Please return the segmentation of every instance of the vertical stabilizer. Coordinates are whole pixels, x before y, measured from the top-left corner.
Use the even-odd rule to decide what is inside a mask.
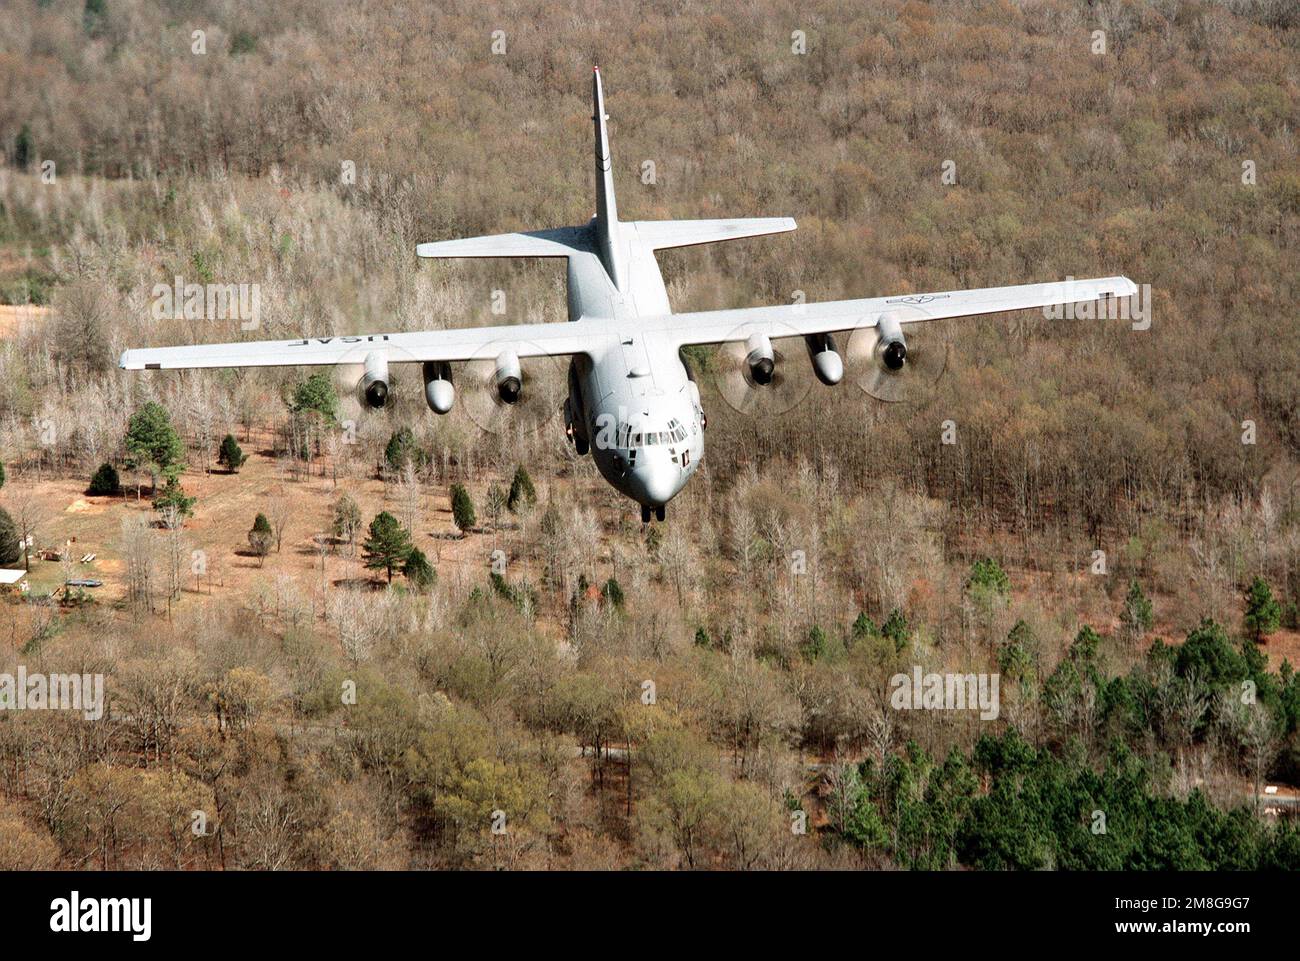
[[[619,229],[603,91],[599,68],[595,66],[593,74],[593,117],[595,132],[595,161],[597,204],[595,223],[599,255],[616,287],[623,289],[625,273],[621,247],[618,242]]]

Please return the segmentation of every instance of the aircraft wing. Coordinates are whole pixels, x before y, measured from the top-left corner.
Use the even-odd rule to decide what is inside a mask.
[[[764,333],[773,338],[836,332],[875,326],[883,316],[893,316],[902,325],[923,321],[978,315],[1129,296],[1137,291],[1136,285],[1125,276],[1096,279],[952,291],[855,300],[773,306],[674,314],[652,319],[645,326],[660,331],[680,346],[710,344],[745,340],[751,333]]]
[[[118,366],[128,370],[341,365],[362,363],[370,352],[382,353],[389,363],[436,361],[453,362],[494,358],[502,351],[510,348],[518,357],[555,356],[584,353],[616,337],[607,321],[581,320],[570,322],[512,325],[356,336],[313,337],[274,341],[249,341],[220,344],[134,349],[123,352]]]
[[[577,321],[351,336],[335,336],[126,350],[119,365],[128,370],[360,364],[370,352],[382,352],[390,363],[437,361],[455,362],[490,358],[509,348],[521,357],[587,354],[617,338],[617,327],[602,319],[581,319]],[[1124,276],[1099,279],[807,304],[797,304],[664,315],[637,321],[644,333],[658,333],[677,346],[741,341],[756,332],[785,337],[844,331],[875,326],[883,316],[893,316],[903,325],[920,321],[1003,312],[1132,295],[1137,286]]]

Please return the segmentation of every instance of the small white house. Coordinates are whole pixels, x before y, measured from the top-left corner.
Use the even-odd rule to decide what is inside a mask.
[[[26,579],[28,571],[20,569],[0,569],[0,588],[11,588],[16,585],[20,591],[27,592],[28,586]]]

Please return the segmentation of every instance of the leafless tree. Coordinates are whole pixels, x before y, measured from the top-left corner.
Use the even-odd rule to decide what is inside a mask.
[[[21,489],[9,498],[9,511],[20,539],[23,545],[25,569],[30,570],[30,552],[42,526],[47,522],[49,514],[47,510],[30,489]]]
[[[180,597],[189,565],[190,551],[189,543],[183,531],[183,518],[173,518],[174,523],[165,523],[166,534],[165,553],[167,567],[169,598],[174,601]],[[168,507],[166,511],[178,514],[182,513],[174,507]]]
[[[664,538],[660,549],[661,569],[664,579],[672,585],[679,605],[684,605],[687,593],[693,589],[698,577],[698,566],[692,545],[679,525],[674,526]]]
[[[275,533],[276,552],[280,553],[284,532],[292,516],[292,506],[288,497],[281,491],[277,491],[268,499],[266,515]]]
[[[119,542],[121,551],[125,562],[128,593],[128,600],[137,611],[151,611],[156,572],[156,549],[153,534],[145,517],[134,515],[122,520]]]
[[[415,535],[421,522],[423,493],[421,482],[413,464],[408,460],[402,469],[395,484],[401,522],[411,535]]]
[[[374,597],[360,594],[353,590],[339,590],[332,594],[327,603],[327,616],[338,632],[345,656],[355,665],[370,659],[373,653],[374,644],[382,633],[388,613],[388,606],[385,602],[386,596]]]
[[[74,549],[70,543],[66,543],[60,553],[60,564],[63,581],[65,588],[70,581],[76,578],[77,572],[77,559]]]
[[[1266,705],[1257,701],[1244,702],[1232,692],[1226,692],[1221,700],[1219,714],[1229,733],[1229,745],[1240,752],[1239,760],[1252,779],[1255,808],[1258,809],[1265,779],[1282,748],[1282,740],[1277,722]]]

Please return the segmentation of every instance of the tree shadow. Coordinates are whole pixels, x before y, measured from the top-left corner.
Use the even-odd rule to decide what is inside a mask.
[[[363,577],[340,578],[331,581],[332,586],[374,592],[382,591],[387,585],[386,580],[377,580],[367,576]]]

